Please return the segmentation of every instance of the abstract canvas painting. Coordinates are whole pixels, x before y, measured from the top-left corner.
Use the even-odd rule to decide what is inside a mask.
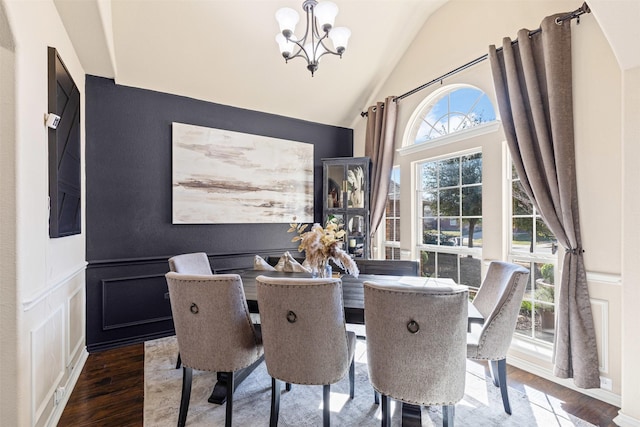
[[[313,145],[305,143],[173,122],[172,127],[172,220],[174,224],[270,223],[313,222],[313,187]]]

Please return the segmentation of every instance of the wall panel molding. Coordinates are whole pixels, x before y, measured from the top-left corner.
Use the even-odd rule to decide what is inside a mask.
[[[67,299],[66,303],[67,307],[67,349],[65,366],[69,367],[73,360],[75,355],[84,347],[85,337],[85,324],[84,319],[85,309],[84,287],[78,287]]]
[[[599,356],[599,369],[601,373],[609,373],[609,302],[601,299],[590,298],[590,301],[596,330],[600,329],[600,337],[599,346],[601,353]]]
[[[88,264],[93,268],[133,265],[155,264],[159,262],[166,263],[168,268],[168,259],[175,255],[187,252],[181,251],[182,252],[159,256],[145,257],[136,257],[90,260]],[[225,260],[234,259],[245,257],[252,257],[255,255],[267,256],[272,255],[281,255],[286,251],[292,251],[291,247],[277,247],[275,248],[266,248],[247,251],[217,252],[205,252],[212,262],[219,262],[224,263]]]
[[[614,285],[622,285],[622,276],[619,274],[606,273],[596,272],[587,271],[586,273],[588,282],[597,282],[605,284]]]
[[[79,274],[83,273],[87,266],[87,262],[83,262],[70,269],[69,273],[62,277],[54,283],[52,284],[33,296],[22,301],[23,311],[26,312],[34,308],[39,303],[57,291],[57,290],[66,285]]]
[[[59,385],[65,374],[65,340],[64,317],[64,306],[61,305],[47,317],[37,326],[31,330],[31,373],[32,425],[36,425],[38,421],[51,405],[54,397],[54,392]]]
[[[163,299],[167,287],[164,274],[156,274],[152,275],[146,275],[114,278],[102,280],[103,309],[102,316],[102,324],[103,330],[108,330],[143,325],[150,323],[167,321],[172,319],[170,310],[163,309],[158,298],[161,292]]]

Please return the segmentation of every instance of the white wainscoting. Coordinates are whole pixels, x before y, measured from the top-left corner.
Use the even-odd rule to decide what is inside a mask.
[[[22,303],[25,328],[29,331],[30,348],[29,348],[31,419],[30,425],[34,427],[55,427],[58,422],[88,355],[85,344],[85,314],[86,310],[85,293],[85,267],[82,266],[38,294]]]
[[[65,375],[65,357],[64,311],[64,307],[60,306],[38,326],[31,330],[31,369],[32,399],[32,421],[35,426],[35,420],[39,420],[45,411],[51,404],[52,396]]]
[[[78,287],[67,300],[67,315],[69,330],[67,343],[66,366],[69,367],[79,350],[84,347],[85,339],[85,330],[84,323],[86,305],[84,287]]]
[[[598,349],[599,369],[601,374],[609,374],[609,355],[610,351],[609,346],[609,302],[605,300],[591,298],[590,300],[597,342]]]

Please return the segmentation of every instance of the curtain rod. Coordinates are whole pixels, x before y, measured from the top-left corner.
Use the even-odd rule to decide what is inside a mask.
[[[442,83],[443,80],[483,61],[489,58],[487,53],[438,77],[424,84],[398,96],[392,99],[395,102],[410,96],[438,82]],[[556,18],[556,24],[560,25],[563,22],[567,20],[577,19],[577,24],[580,24],[580,15],[592,12],[585,1],[581,7],[563,16]],[[542,31],[540,28],[529,32],[529,37]],[[363,117],[368,116],[368,112],[362,112],[359,114]],[[517,39],[511,42],[512,45],[518,43]],[[503,47],[499,47],[495,51],[501,51]]]

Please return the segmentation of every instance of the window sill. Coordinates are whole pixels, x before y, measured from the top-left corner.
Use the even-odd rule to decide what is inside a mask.
[[[537,342],[531,339],[520,337],[515,333],[510,348],[510,352],[515,351],[521,353],[529,358],[538,360],[544,364],[551,363],[552,359],[553,349],[551,344],[541,342]]]
[[[408,145],[397,149],[397,153],[402,156],[418,152],[435,147],[450,144],[473,137],[495,132],[501,127],[501,122],[498,120],[492,122],[456,132],[422,143]]]

